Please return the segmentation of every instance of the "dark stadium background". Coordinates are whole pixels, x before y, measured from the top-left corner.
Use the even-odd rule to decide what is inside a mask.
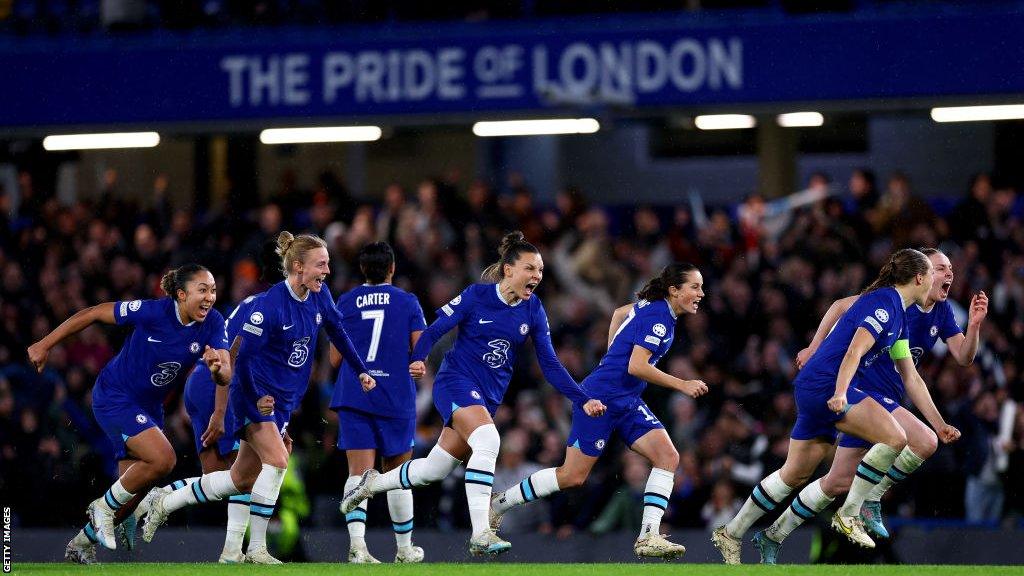
[[[1024,24],[1024,4],[1012,1],[918,3],[870,0],[818,3],[795,0],[475,1],[424,3],[394,1],[0,0],[0,502],[14,507],[14,525],[67,539],[82,522],[84,507],[112,481],[111,451],[91,415],[89,388],[125,337],[125,331],[93,327],[53,351],[42,375],[28,366],[24,349],[78,309],[102,301],[157,297],[159,277],[169,267],[198,260],[216,273],[221,311],[276,280],[267,263],[266,241],[282,229],[315,232],[329,241],[334,296],[362,282],[353,258],[364,243],[385,239],[397,250],[396,284],[418,295],[428,318],[492,261],[501,234],[517,228],[541,249],[547,267],[541,289],[559,356],[577,380],[590,373],[605,347],[610,314],[668,261],[697,263],[707,283],[700,313],[683,321],[663,368],[680,377],[704,379],[712,393],[696,401],[651,386],[645,397],[682,453],[666,524],[689,545],[732,514],[757,480],[781,464],[795,411],[790,387],[795,359],[832,301],[863,289],[893,249],[934,245],[948,253],[957,276],[950,295],[966,324],[964,305],[980,289],[992,299],[975,364],[963,369],[939,349],[918,366],[944,416],[964,432],[883,501],[897,544],[880,555],[894,561],[925,533],[953,539],[981,531],[995,542],[1019,537],[1024,506],[1024,416],[1019,359],[1024,347],[1024,123],[1019,119],[939,124],[929,116],[934,106],[1024,103],[1024,52],[1016,35]],[[585,488],[518,510],[505,521],[510,536],[540,532],[567,546],[586,546],[580,534],[630,533],[639,521],[646,464],[617,443],[609,448]],[[321,349],[308,395],[291,422],[303,533],[334,534],[346,542],[337,503],[347,468],[335,447],[336,421],[326,406],[334,376]],[[524,356],[496,421],[503,436],[497,486],[561,462],[569,422],[566,401],[545,384],[531,355]],[[360,100],[351,84],[330,99],[321,93],[319,62],[335,52],[422,52],[434,59],[443,49],[462,49],[460,91],[446,93],[439,78],[425,97],[387,87]],[[416,492],[416,530],[443,535],[468,528],[462,482],[452,479]],[[595,134],[483,138],[470,131],[474,121],[532,118],[597,118],[602,128]],[[264,127],[381,125],[384,137],[374,142],[266,145],[258,137]],[[634,77],[614,75],[646,40],[670,53],[689,38],[678,74],[644,93]],[[47,134],[159,131],[160,145],[148,149],[47,151],[41,141]],[[473,56],[489,45],[522,48],[518,71],[493,82],[521,90],[506,99],[485,96],[490,87]],[[166,404],[166,431],[178,452],[176,479],[199,471],[180,394]],[[417,456],[428,451],[440,431],[427,377],[421,384]],[[698,114],[753,114],[757,127],[712,131],[696,128]],[[173,518],[174,525],[222,526],[223,507],[208,507]],[[777,113],[821,111],[819,127],[781,128]],[[286,87],[285,56],[306,55],[305,79]],[[590,67],[610,76],[604,88],[572,92],[567,81],[585,81]],[[388,527],[380,498],[371,507],[370,529]],[[578,44],[582,54],[561,71],[558,57]],[[602,44],[624,59],[602,69]],[[225,58],[251,58],[236,78]],[[548,58],[544,81],[537,79],[538,53]],[[1003,549],[988,561],[1019,557],[1019,551]],[[430,358],[435,369],[446,342]]]

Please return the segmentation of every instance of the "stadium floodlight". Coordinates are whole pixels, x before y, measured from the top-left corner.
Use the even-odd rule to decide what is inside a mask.
[[[382,135],[382,129],[377,126],[335,126],[327,127],[286,128],[265,129],[260,134],[260,141],[264,144],[293,144],[343,142],[366,142],[379,140]]]
[[[750,115],[736,114],[722,114],[720,115],[705,115],[697,116],[694,120],[696,127],[702,130],[743,129],[752,128],[757,125],[754,117]]]
[[[954,107],[936,107],[931,110],[931,118],[937,122],[991,121],[1024,119],[1024,104],[1011,105],[970,106]]]
[[[792,112],[777,115],[777,121],[779,126],[788,128],[795,127],[817,127],[822,126],[824,122],[824,118],[822,114],[818,112]]]
[[[589,134],[597,132],[600,128],[599,122],[592,118],[577,118],[575,119],[549,119],[475,122],[472,129],[475,135],[483,137],[518,136],[573,134]]]
[[[53,135],[46,136],[43,141],[43,148],[50,151],[131,148],[148,148],[157,146],[161,140],[158,132],[124,132],[122,133],[108,133]]]

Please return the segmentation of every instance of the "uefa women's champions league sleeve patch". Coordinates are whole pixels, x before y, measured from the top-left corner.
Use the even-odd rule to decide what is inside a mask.
[[[879,308],[874,311],[874,315],[879,321],[883,323],[887,323],[889,319],[889,313],[885,309]]]

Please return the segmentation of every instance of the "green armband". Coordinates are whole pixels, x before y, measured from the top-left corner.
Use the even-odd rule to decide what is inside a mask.
[[[911,354],[908,339],[899,339],[890,348],[889,353],[892,360],[899,360],[911,357]]]

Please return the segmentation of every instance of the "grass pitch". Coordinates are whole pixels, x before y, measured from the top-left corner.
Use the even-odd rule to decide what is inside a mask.
[[[65,564],[19,564],[14,566],[14,573],[40,575],[77,575],[86,574],[120,576],[171,576],[256,575],[333,576],[352,574],[371,574],[409,576],[633,576],[641,573],[645,576],[677,575],[694,576],[770,575],[775,576],[900,576],[997,576],[1024,575],[1024,566],[926,565],[788,565],[772,566],[746,565],[738,567],[722,565],[648,562],[625,564],[549,564],[499,563],[459,564],[433,563],[410,565],[383,564],[374,566],[333,563],[288,564],[283,566],[223,565],[204,563],[140,563],[124,564],[112,563],[84,566]]]

